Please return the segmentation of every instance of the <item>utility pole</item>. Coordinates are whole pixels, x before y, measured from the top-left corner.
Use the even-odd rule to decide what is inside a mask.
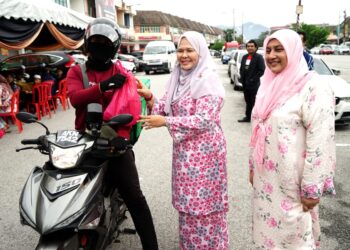
[[[346,10],[343,11],[344,15],[343,28],[344,34],[343,32],[344,36],[342,37],[344,37],[343,42],[347,41],[348,37],[349,37],[348,30],[347,15]]]
[[[233,33],[232,36],[234,42],[235,40],[235,10],[233,7]]]
[[[242,43],[244,43],[244,28],[243,17],[244,13],[242,11],[242,29],[241,27],[242,31]]]
[[[340,30],[340,11],[338,14],[338,18],[337,33],[337,45],[339,45]]]
[[[303,6],[301,4],[301,0],[299,0],[298,5],[296,7],[297,20],[296,21],[296,28],[298,31],[299,27],[299,20],[300,14],[304,13],[303,12]]]

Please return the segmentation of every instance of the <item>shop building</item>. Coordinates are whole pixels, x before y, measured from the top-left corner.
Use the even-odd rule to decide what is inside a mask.
[[[14,54],[32,51],[64,49],[81,49],[83,42],[83,36],[88,23],[96,17],[106,17],[116,21],[122,31],[123,37],[120,49],[122,53],[129,53],[135,51],[143,50],[146,45],[149,41],[160,40],[166,40],[173,41],[176,45],[180,36],[184,31],[192,30],[200,32],[205,36],[208,46],[222,37],[223,31],[217,28],[187,19],[165,13],[158,11],[135,11],[134,6],[129,4],[123,0],[10,0],[0,0],[0,40],[0,59]]]
[[[223,36],[223,32],[221,29],[211,26],[187,19],[176,16],[158,11],[137,11],[137,13],[134,17],[135,41],[135,45],[134,50],[143,50],[149,41],[162,40],[166,40],[174,42],[177,45],[179,37],[185,32],[190,30],[195,31],[202,33],[205,37],[208,45],[212,44]]]

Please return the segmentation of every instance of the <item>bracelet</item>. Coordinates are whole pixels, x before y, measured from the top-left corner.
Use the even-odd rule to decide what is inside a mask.
[[[153,98],[153,94],[151,92],[151,96],[148,98],[144,98],[146,102],[151,101]]]

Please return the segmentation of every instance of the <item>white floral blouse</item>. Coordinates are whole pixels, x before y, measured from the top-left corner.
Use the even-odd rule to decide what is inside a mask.
[[[255,246],[259,249],[317,249],[320,244],[320,229],[318,215],[318,206],[308,212],[303,212],[301,201],[301,197],[312,198],[319,198],[325,194],[335,194],[333,179],[336,162],[335,148],[334,111],[335,101],[333,92],[328,83],[316,76],[307,83],[299,94],[292,97],[283,105],[273,111],[271,115],[265,122],[267,137],[265,143],[265,149],[264,162],[262,170],[257,169],[251,154],[249,162],[250,167],[254,172],[253,189],[253,238]],[[259,121],[253,116],[253,127]]]

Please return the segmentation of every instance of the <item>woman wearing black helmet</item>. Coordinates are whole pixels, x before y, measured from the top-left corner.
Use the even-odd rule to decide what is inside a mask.
[[[121,39],[121,33],[118,26],[112,21],[106,18],[96,18],[87,27],[84,39],[85,43],[85,51],[88,57],[85,74],[88,76],[89,84],[88,88],[84,87],[83,75],[80,66],[76,65],[69,70],[67,77],[69,96],[72,106],[76,109],[75,128],[80,131],[85,131],[86,110],[89,103],[101,103],[104,111],[112,99],[114,92],[128,87],[127,85],[135,81],[134,76],[123,68],[120,63],[113,63],[112,61],[120,45]],[[110,179],[107,183],[117,183],[117,187],[129,210],[142,243],[143,249],[158,249],[157,240],[151,214],[145,198],[140,188],[139,180],[135,162],[134,154],[132,150],[128,150],[125,154],[117,158],[110,160],[107,175]],[[125,126],[121,127],[116,131],[119,137],[129,139],[131,127],[133,122]],[[134,117],[134,123],[139,118]]]

